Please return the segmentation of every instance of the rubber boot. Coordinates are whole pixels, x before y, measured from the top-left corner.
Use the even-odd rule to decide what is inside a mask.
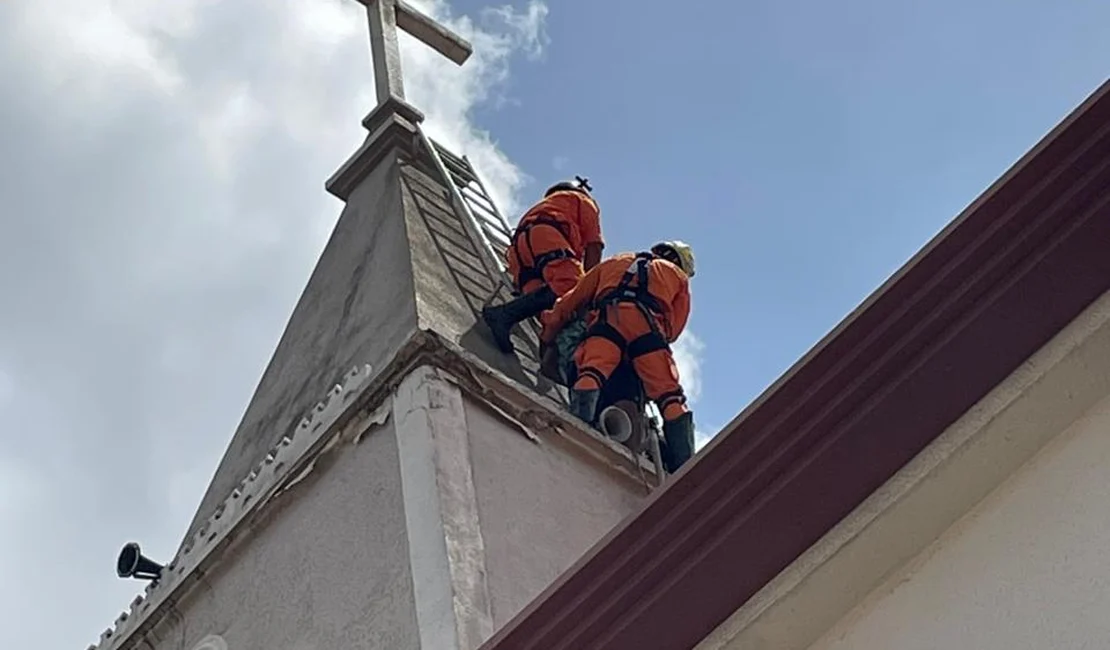
[[[661,453],[664,467],[668,473],[673,474],[693,455],[694,447],[694,424],[692,412],[686,412],[677,419],[663,422],[663,431],[666,444],[664,453]]]
[[[518,323],[528,318],[533,317],[554,306],[556,299],[554,292],[548,287],[544,286],[540,290],[520,296],[502,305],[487,306],[482,309],[482,316],[490,330],[494,341],[499,349],[505,353],[512,353],[514,349],[510,337],[512,328]]]
[[[575,389],[570,390],[570,413],[587,423],[593,426],[596,416],[597,405],[600,397],[600,390],[596,389],[589,389],[585,390]]]

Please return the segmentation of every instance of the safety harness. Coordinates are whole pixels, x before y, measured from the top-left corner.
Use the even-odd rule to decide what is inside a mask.
[[[668,340],[658,327],[656,316],[664,316],[665,312],[657,298],[648,292],[648,266],[657,256],[650,252],[640,252],[634,259],[616,287],[593,301],[589,308],[597,311],[597,320],[586,332],[586,338],[596,336],[610,340],[622,350],[626,359],[630,362],[639,357],[660,350],[670,350]],[[608,322],[608,309],[621,303],[630,303],[636,305],[650,326],[651,332],[627,341],[623,335]],[[658,396],[655,400],[661,411],[671,402],[686,403],[686,398],[681,388]],[[579,370],[579,374],[592,377],[600,385],[605,385],[606,377],[596,368],[586,367]]]
[[[543,269],[550,263],[559,259],[579,259],[573,250],[566,248],[550,251],[537,256],[534,252],[531,241],[531,229],[537,226],[544,225],[554,227],[569,241],[570,235],[564,222],[543,214],[539,214],[520,224],[514,233],[511,244],[519,266],[518,289],[522,289],[529,282],[536,279],[543,279]],[[524,236],[525,243],[534,263],[530,267],[525,264],[518,245],[518,240]]]

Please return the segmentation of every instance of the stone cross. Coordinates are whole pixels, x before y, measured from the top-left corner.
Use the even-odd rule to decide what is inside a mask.
[[[462,65],[473,51],[470,43],[412,7],[402,0],[357,0],[367,7],[377,99],[380,105],[392,98],[405,100],[401,70],[401,61],[398,44],[398,28],[404,30],[458,65]]]

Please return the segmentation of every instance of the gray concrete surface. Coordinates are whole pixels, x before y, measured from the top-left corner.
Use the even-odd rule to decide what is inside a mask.
[[[479,257],[488,253],[452,206],[448,187],[423,149],[415,153],[393,147],[385,154],[373,151],[374,142],[363,145],[356,157],[378,160],[365,177],[353,184],[347,203],[201,503],[187,533],[186,540],[242,478],[283,435],[288,435],[315,401],[353,365],[368,363],[379,369],[417,328],[431,331],[457,343],[509,377],[542,394],[556,395],[556,388],[539,376],[537,354],[504,355],[493,346],[478,312],[497,287],[497,279]]]
[[[392,422],[369,432],[358,445],[346,445],[343,453],[332,454],[303,480],[272,505],[266,521],[210,571],[202,585],[175,606],[176,615],[169,615],[148,641],[155,650],[189,650],[209,635],[219,635],[235,650],[374,648],[403,650],[419,646],[398,456],[397,436]]]
[[[367,363],[380,368],[415,329],[417,322],[410,247],[402,210],[400,170],[394,163],[376,168],[352,194],[299,301],[190,526],[187,539],[269,448],[294,429],[304,413],[353,365]]]
[[[521,435],[510,435],[503,420],[478,400],[466,399],[465,406],[474,485],[487,560],[486,569],[494,628],[503,626],[648,497],[646,486],[630,477],[609,471],[572,445],[549,440],[537,445]]]
[[[340,441],[316,458],[309,472],[266,505],[252,525],[244,529],[189,588],[176,595],[146,638],[128,637],[121,648],[190,649],[207,642],[211,648],[269,649],[378,648],[392,650],[475,650],[642,502],[646,490],[634,477],[592,457],[566,437],[548,435],[539,443],[460,386],[456,377],[434,366],[418,365],[401,378],[392,394],[384,396],[388,418]]]

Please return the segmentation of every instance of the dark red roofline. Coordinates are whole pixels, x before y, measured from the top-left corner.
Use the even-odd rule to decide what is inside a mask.
[[[1110,286],[1110,83],[1104,84],[869,299],[721,432],[676,478],[595,547],[487,643],[481,650],[687,649],[694,646],[894,474]]]

